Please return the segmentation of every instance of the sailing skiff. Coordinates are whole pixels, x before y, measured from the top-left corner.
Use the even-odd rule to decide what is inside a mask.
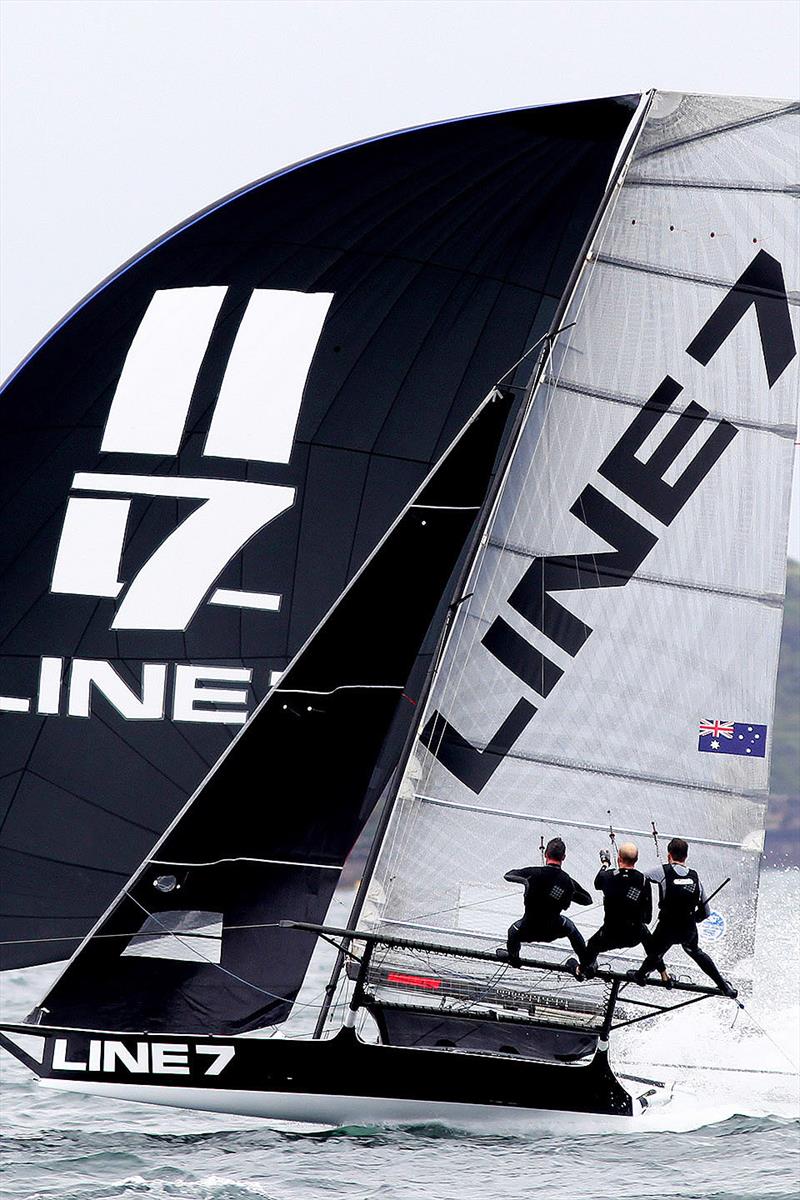
[[[567,840],[569,871],[588,883],[608,833],[638,840],[644,866],[681,834],[707,884],[727,881],[700,933],[724,972],[745,991],[751,975],[779,640],[798,385],[798,104],[652,92],[452,121],[370,140],[290,168],[214,205],[146,249],[77,306],[14,373],[3,391],[2,576],[8,598],[0,628],[2,947],[4,968],[70,959],[26,1021],[0,1025],[0,1043],[49,1087],[176,1106],[315,1122],[535,1119],[543,1113],[641,1116],[664,1088],[614,1071],[609,1055],[618,1030],[700,1002],[727,1003],[678,957],[675,985],[632,986],[633,951],[604,956],[592,981],[578,981],[560,944],[533,945],[517,971],[494,954],[522,900],[502,877],[557,833]],[[344,863],[373,812],[377,817],[364,876],[346,926],[325,923]],[[309,962],[323,941],[337,952],[323,996],[307,997]],[[314,1032],[293,1026],[300,1009],[317,1014]],[[596,905],[579,922],[588,936],[603,915]]]

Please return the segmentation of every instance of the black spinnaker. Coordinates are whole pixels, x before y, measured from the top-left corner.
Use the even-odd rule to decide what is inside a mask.
[[[0,862],[3,966],[14,967],[67,957],[114,897],[366,558],[496,380],[547,330],[597,206],[636,99],[623,97],[459,120],[382,138],[319,157],[245,189],[170,232],[105,282],[52,332],[8,382],[3,395],[0,486]],[[508,381],[519,395],[531,369],[526,361]]]

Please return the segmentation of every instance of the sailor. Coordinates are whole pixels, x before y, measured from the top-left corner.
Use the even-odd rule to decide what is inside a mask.
[[[603,893],[604,923],[589,939],[584,956],[580,960],[579,977],[590,978],[597,967],[597,955],[603,951],[632,947],[642,944],[647,954],[651,948],[651,935],[648,926],[652,916],[651,884],[637,868],[638,848],[633,842],[625,842],[619,846],[617,857],[617,869],[612,869],[609,850],[600,850],[601,867],[594,881],[594,887]],[[662,979],[668,979],[667,972],[662,970]]]
[[[696,871],[686,867],[685,863],[688,853],[688,843],[684,838],[674,837],[668,843],[668,862],[646,871],[647,878],[658,884],[660,897],[658,922],[652,934],[651,944],[642,966],[632,975],[636,982],[643,985],[651,971],[657,967],[663,974],[664,968],[663,956],[673,945],[680,944],[685,953],[710,977],[724,995],[735,998],[738,990],[722,976],[711,957],[699,948],[697,924],[710,916],[710,909],[703,886]]]
[[[590,894],[561,868],[567,852],[562,838],[554,837],[545,846],[545,866],[525,867],[507,872],[504,877],[507,881],[524,884],[524,916],[509,927],[506,948],[498,947],[498,957],[507,958],[512,966],[520,967],[520,947],[522,942],[550,942],[567,937],[579,959],[583,956],[587,945],[573,922],[562,914],[572,902],[588,906],[593,902]]]

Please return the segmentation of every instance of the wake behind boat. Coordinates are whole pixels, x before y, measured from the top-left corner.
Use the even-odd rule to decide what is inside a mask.
[[[21,487],[51,473],[51,531],[8,569],[16,598],[5,643],[10,655],[21,627],[38,654],[32,692],[24,653],[15,658],[14,692],[0,699],[8,729],[5,947],[10,965],[57,960],[75,940],[79,948],[26,1023],[0,1026],[0,1043],[50,1087],[201,1109],[313,1122],[536,1119],[544,1113],[633,1118],[667,1096],[659,1081],[615,1074],[611,1059],[616,1031],[698,1002],[731,1003],[692,968],[672,983],[632,981],[643,955],[618,950],[581,978],[558,942],[532,941],[515,970],[494,951],[520,909],[520,893],[502,880],[521,855],[563,833],[574,873],[589,882],[600,839],[619,834],[653,846],[654,862],[684,836],[705,879],[725,884],[700,932],[726,976],[746,995],[751,979],[797,406],[797,256],[788,165],[799,105],[655,93],[454,122],[350,148],[262,184],[190,223],[110,281],[31,358],[6,388],[9,408],[45,422],[48,382],[71,380],[65,402],[94,415],[57,467],[20,455]],[[338,951],[313,1036],[283,1037],[320,938]],[[373,810],[381,809],[364,878],[346,926],[325,924],[343,864]],[[182,369],[162,392],[163,360],[180,342]],[[271,535],[282,592],[264,568]],[[148,845],[134,870],[127,834]],[[581,921],[587,935],[602,922],[598,904]],[[223,748],[208,731],[239,730]],[[256,678],[248,654],[270,668]]]

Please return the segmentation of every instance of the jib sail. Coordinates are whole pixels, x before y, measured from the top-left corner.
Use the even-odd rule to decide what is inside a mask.
[[[2,403],[0,674],[0,863],[3,964],[17,966],[67,957],[209,771],[377,543],[496,380],[546,331],[605,184],[635,101],[621,98],[492,115],[414,130],[330,153],[246,188],[169,233],[105,282],[49,335],[6,385]],[[530,370],[527,361],[507,382],[523,386]]]
[[[393,728],[404,728],[420,684],[413,671],[432,620],[443,621],[448,607],[442,596],[482,505],[511,405],[511,392],[496,392],[484,405],[268,697],[171,830],[167,833],[44,1000],[47,1022],[69,1027],[234,1033],[284,1021],[302,983],[316,938],[279,928],[280,919],[323,920],[346,857],[397,759],[391,752]]]
[[[506,870],[540,863],[540,846],[560,834],[568,845],[567,870],[590,888],[610,832],[639,844],[641,866],[655,865],[673,834],[689,838],[692,864],[710,889],[730,877],[701,933],[724,972],[740,980],[750,973],[784,586],[788,513],[798,391],[798,255],[794,174],[799,107],[765,101],[656,94],[616,200],[592,245],[564,321],[575,325],[558,340],[536,393],[497,505],[441,661],[374,872],[361,926],[389,935],[487,951],[504,942],[507,925],[522,914],[522,890],[503,881]],[[564,977],[546,973],[523,984],[518,973],[473,963],[466,981],[462,962],[375,948],[369,983],[378,1020],[395,1039],[420,1044],[454,1038],[452,1017],[517,1009],[542,1015],[546,1023],[596,1026],[602,1004],[595,985],[564,984]],[[570,911],[587,937],[601,923],[600,905]],[[562,960],[570,950],[566,942],[528,948],[537,959]],[[469,1036],[497,1048],[496,1025]]]

